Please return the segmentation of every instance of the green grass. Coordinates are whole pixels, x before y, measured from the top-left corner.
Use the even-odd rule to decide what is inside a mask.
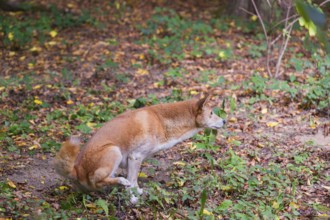
[[[164,64],[169,64],[173,62],[181,61],[189,56],[193,58],[199,58],[206,55],[215,57],[213,59],[229,59],[233,54],[230,42],[225,45],[218,45],[218,44],[214,36],[212,36],[214,27],[217,24],[213,22],[208,23],[201,20],[193,20],[179,16],[179,14],[173,10],[164,8],[156,8],[154,14],[145,24],[140,26],[139,29],[144,37],[141,43],[146,43],[150,45],[149,54],[151,64],[157,62]]]
[[[51,31],[58,30],[56,31],[62,30],[67,28],[78,27],[85,23],[93,24],[93,19],[87,11],[82,12],[80,15],[74,15],[70,13],[65,13],[60,11],[55,5],[50,7],[49,11],[38,11],[28,14],[29,15],[24,14],[20,15],[14,14],[9,14],[0,13],[0,33],[3,37],[2,40],[5,46],[13,50],[23,49],[31,45],[32,40],[35,39],[41,43],[51,39]]]
[[[243,82],[243,88],[248,91],[252,93],[252,97],[250,99],[250,103],[255,103],[259,101],[265,101],[272,102],[280,98],[279,95],[282,95],[281,99],[284,100],[299,102],[301,107],[308,109],[313,108],[317,109],[321,111],[329,108],[330,102],[329,94],[330,88],[330,71],[324,70],[330,66],[327,63],[329,56],[323,58],[319,57],[316,61],[319,71],[311,76],[307,76],[306,82],[300,82],[296,81],[296,77],[292,76],[287,80],[280,80],[270,79],[263,77],[258,74],[254,74],[251,78]],[[274,91],[278,95],[267,95]]]

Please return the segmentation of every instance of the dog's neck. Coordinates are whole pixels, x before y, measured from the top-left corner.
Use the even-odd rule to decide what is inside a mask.
[[[196,116],[197,112],[196,107],[196,100],[191,100],[189,101],[183,102],[178,105],[165,105],[161,107],[161,111],[156,111],[157,116],[160,117],[163,127],[165,133],[166,139],[178,138],[184,136],[188,136],[186,139],[192,136],[202,128],[197,127],[196,120]],[[191,136],[186,134],[191,133]]]

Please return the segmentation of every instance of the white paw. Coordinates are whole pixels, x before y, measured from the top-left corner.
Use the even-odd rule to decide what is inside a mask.
[[[137,188],[137,193],[140,195],[144,194],[143,193],[143,189],[138,187]]]
[[[139,198],[133,195],[131,195],[130,201],[132,204],[136,204],[138,202]]]
[[[129,181],[123,177],[118,177],[119,179],[118,183],[125,186],[130,186],[131,185],[130,181]]]

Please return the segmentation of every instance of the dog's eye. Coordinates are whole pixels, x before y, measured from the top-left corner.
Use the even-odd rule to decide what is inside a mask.
[[[213,115],[213,112],[211,110],[211,115]]]

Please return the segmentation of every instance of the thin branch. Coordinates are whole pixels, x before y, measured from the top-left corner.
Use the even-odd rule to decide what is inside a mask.
[[[270,54],[271,50],[270,46],[269,39],[265,25],[262,18],[256,5],[254,0],[251,0],[252,3],[255,10],[257,14],[258,19],[260,22],[266,39],[267,45],[267,62],[266,60],[267,67],[267,71],[270,76],[273,77],[272,73],[270,69]]]
[[[285,21],[285,27],[287,27],[289,18],[289,14],[292,6],[288,7],[288,8]]]
[[[300,17],[295,18],[292,22],[289,23],[287,27],[291,27],[292,26],[298,21]]]
[[[324,5],[325,5],[325,4],[330,2],[330,0],[327,0],[319,4],[320,7]]]
[[[276,27],[285,22],[287,22],[287,20],[291,20],[292,18],[296,18],[295,19],[299,17],[299,15],[295,14],[293,15],[278,22],[278,23],[273,26],[272,26],[271,30],[275,29]]]
[[[253,15],[251,16],[256,15],[254,13],[249,11],[244,8],[240,7],[239,9],[247,13],[248,14]]]
[[[293,26],[299,19],[299,17],[296,18],[291,22],[287,25],[286,26],[284,29],[285,31],[289,32],[289,29],[293,27]],[[274,45],[272,44],[274,44],[281,38],[282,34],[279,34],[270,44]]]
[[[280,72],[280,68],[282,63],[282,60],[288,45],[288,43],[291,37],[291,33],[293,28],[293,25],[299,20],[300,16],[296,14],[289,16],[290,15],[290,11],[292,8],[292,4],[290,4],[286,13],[286,18],[278,23],[274,26],[271,28],[273,29],[284,22],[285,22],[284,26],[283,33],[277,36],[274,40],[270,41],[270,38],[266,29],[265,24],[263,20],[255,2],[255,0],[251,0],[252,3],[256,13],[256,15],[253,13],[243,8],[239,8],[243,11],[251,15],[257,16],[259,21],[261,25],[266,39],[267,47],[267,68],[268,74],[272,77],[273,77],[272,73],[270,69],[270,62],[275,58],[271,58],[271,54],[273,45],[283,37],[282,44],[279,50],[279,54],[277,60],[275,68],[275,78],[279,77]],[[326,0],[319,4],[319,8],[330,2],[330,0]],[[270,4],[269,0],[267,0],[267,3]]]
[[[280,39],[282,35],[280,33],[274,40],[269,43],[272,45],[273,45]]]
[[[282,59],[284,55],[285,51],[287,47],[288,42],[290,38],[291,30],[292,32],[293,23],[290,23],[290,26],[288,30],[287,31],[288,25],[288,19],[291,8],[292,7],[288,7],[287,13],[286,16],[285,28],[286,34],[284,31],[283,35],[284,34],[285,41],[283,41],[283,43],[281,47],[279,56],[277,60],[277,63],[275,69],[275,78],[277,78],[279,74],[282,61]]]
[[[281,53],[280,53],[276,67],[275,79],[276,78],[277,78],[279,74],[280,68],[282,61],[283,56],[287,47],[288,42],[291,37],[290,37],[292,29],[293,26],[291,26],[288,33],[287,32],[288,37],[287,35],[283,48],[281,48]]]
[[[262,26],[263,31],[265,35],[267,41],[268,43],[268,35],[266,30],[265,25],[261,16],[256,5],[254,0],[251,0],[252,3],[257,14],[257,18],[258,17],[260,22]]]

